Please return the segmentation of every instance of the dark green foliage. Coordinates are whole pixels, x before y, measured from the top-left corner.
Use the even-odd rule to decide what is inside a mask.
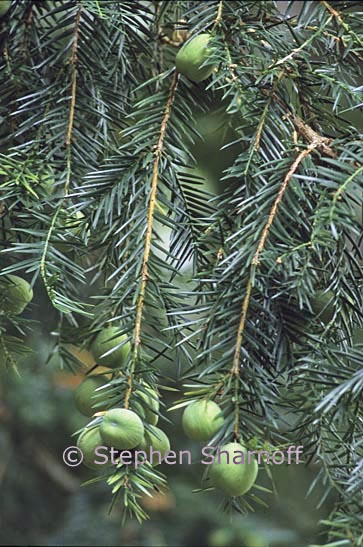
[[[363,545],[361,516],[363,508],[361,494],[363,359],[360,350],[351,346],[353,330],[363,326],[361,224],[354,208],[363,189],[362,107],[363,23],[357,2],[303,2],[295,16],[296,5],[292,1],[283,15],[272,1],[156,1],[15,1],[1,23],[0,114],[4,130],[1,134],[0,203],[1,225],[0,251],[1,273],[30,274],[37,290],[45,289],[56,314],[57,351],[64,366],[74,371],[75,361],[67,349],[69,343],[87,346],[107,323],[119,327],[131,339],[131,351],[121,376],[114,372],[108,391],[111,406],[132,406],[134,394],[145,382],[153,388],[168,382],[158,365],[163,357],[174,370],[185,372],[189,390],[178,404],[185,406],[190,399],[210,397],[221,406],[226,420],[213,440],[223,445],[239,437],[255,447],[303,444],[305,461],[319,463],[311,491],[319,482],[324,486],[321,504],[331,492],[339,499],[327,525],[331,540],[348,538],[357,546]],[[192,151],[200,138],[196,119],[213,109],[225,113],[225,150],[233,149],[236,159],[224,171],[215,196],[194,169]],[[147,518],[138,498],[166,483],[163,475],[148,465],[137,470],[120,468],[96,479],[106,481],[127,515]],[[217,72],[199,85],[175,75],[174,58],[188,30],[190,35],[209,31]],[[28,318],[5,320],[0,325],[1,362],[14,367],[24,333],[33,329]],[[325,325],[314,315],[312,300],[319,289],[334,295],[334,319]],[[242,512],[260,498],[254,493],[227,503]],[[80,220],[75,233],[61,221],[65,209]],[[289,428],[280,426],[281,408],[294,419]]]

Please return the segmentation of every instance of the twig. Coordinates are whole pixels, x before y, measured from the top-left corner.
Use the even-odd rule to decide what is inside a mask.
[[[65,196],[68,195],[71,176],[71,147],[73,127],[74,123],[77,88],[77,63],[78,61],[77,54],[79,31],[79,25],[82,8],[79,8],[75,19],[74,38],[73,42],[70,61],[72,65],[71,76],[72,80],[71,89],[71,98],[69,114],[69,118],[65,144],[66,144],[67,154],[67,172],[65,184]]]
[[[318,146],[318,141],[313,142],[297,156],[290,169],[284,179],[274,203],[272,207],[261,237],[255,254],[252,260],[252,265],[258,266],[260,262],[259,256],[263,249],[272,224],[275,218],[279,204],[281,201],[286,190],[290,180],[296,171],[298,167],[302,160],[312,152],[312,150]]]
[[[223,0],[220,0],[218,5],[218,9],[216,18],[214,22],[213,29],[213,30],[218,26],[220,25],[222,18],[223,4]]]
[[[307,144],[314,144],[314,148],[324,155],[333,158],[337,158],[337,153],[330,147],[331,139],[322,136],[305,122],[298,116],[292,113],[288,105],[287,105],[278,97],[276,93],[272,93],[272,98],[279,104],[291,121],[299,134]],[[264,95],[269,95],[268,91],[263,91]]]
[[[267,113],[270,107],[273,97],[274,92],[278,85],[280,81],[284,76],[285,74],[284,70],[281,70],[273,86],[273,90],[265,104],[256,133],[254,145],[254,150],[257,151],[259,150],[262,133],[266,120]]]
[[[260,263],[260,254],[264,248],[269,232],[277,213],[278,207],[281,201],[290,181],[303,159],[310,154],[313,150],[319,146],[320,140],[314,140],[310,145],[299,154],[291,166],[282,183],[277,196],[273,204],[267,221],[264,228],[256,251],[251,263],[249,278],[247,284],[246,293],[242,303],[240,319],[237,331],[237,335],[232,367],[230,373],[234,376],[235,414],[234,433],[237,439],[240,437],[239,428],[239,407],[238,396],[239,386],[240,364],[240,353],[243,341],[243,336],[250,300],[255,272]]]
[[[316,30],[316,32],[309,37],[306,41],[297,48],[292,49],[290,53],[283,58],[271,64],[268,68],[269,69],[281,65],[290,60],[297,54],[303,50],[306,46],[310,45],[313,40],[322,33],[325,28],[330,22],[333,16],[332,14],[332,16],[328,18],[326,22]]]
[[[321,0],[321,2],[333,17],[337,18],[340,24],[344,23],[343,22],[339,12],[334,9],[327,1],[323,0]]]
[[[70,146],[72,137],[72,133],[74,121],[77,84],[77,50],[78,46],[79,26],[80,19],[81,13],[81,7],[77,13],[75,21],[74,35],[74,39],[72,47],[71,57],[70,61],[72,64],[72,76],[71,97],[71,101],[70,106],[68,127],[66,137],[66,147]]]
[[[137,301],[134,337],[133,358],[130,373],[128,379],[128,386],[125,396],[125,408],[128,408],[129,400],[131,394],[134,374],[139,348],[141,341],[140,336],[145,293],[147,282],[149,277],[148,272],[148,264],[150,255],[153,223],[156,200],[160,159],[161,157],[165,135],[171,111],[171,107],[174,100],[180,74],[176,71],[173,78],[168,99],[166,104],[163,118],[161,123],[158,141],[154,151],[155,161],[154,159],[153,168],[150,197],[148,212],[143,262],[141,272],[141,285]]]
[[[285,74],[283,69],[279,74],[275,84],[272,90],[262,89],[261,91],[268,99],[267,103],[262,114],[256,134],[254,146],[254,150],[258,150],[267,112],[272,101],[275,101],[282,108],[293,124],[298,133],[309,146],[312,142],[317,143],[314,147],[322,154],[332,158],[337,158],[337,153],[330,147],[331,139],[322,136],[308,125],[305,121],[291,111],[290,107],[279,97],[275,91],[275,87]],[[227,42],[224,40],[225,49],[228,60],[232,80],[237,89],[240,97],[243,97],[243,89],[236,74],[235,69],[238,65],[234,64],[231,57]],[[251,85],[253,83],[251,77]],[[280,64],[280,62],[274,65]]]

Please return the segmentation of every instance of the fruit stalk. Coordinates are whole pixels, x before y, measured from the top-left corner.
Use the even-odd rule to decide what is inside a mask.
[[[135,367],[137,359],[139,347],[141,342],[140,337],[145,292],[148,279],[148,264],[151,247],[152,230],[156,200],[159,170],[160,159],[162,152],[165,135],[179,79],[179,73],[175,72],[172,82],[168,99],[166,103],[163,119],[162,119],[158,141],[154,151],[155,159],[153,165],[153,171],[151,185],[151,189],[145,240],[144,255],[141,273],[141,285],[137,301],[135,325],[133,354],[130,372],[128,379],[128,387],[126,391],[124,406],[127,410],[129,403],[129,399],[131,394],[133,382]]]

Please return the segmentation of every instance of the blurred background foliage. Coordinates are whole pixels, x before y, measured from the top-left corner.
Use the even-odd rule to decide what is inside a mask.
[[[73,443],[71,435],[88,421],[76,411],[71,393],[83,376],[60,371],[56,356],[48,360],[53,344],[49,328],[51,323],[47,302],[44,298],[44,309],[33,310],[40,324],[29,343],[35,352],[22,360],[20,377],[13,375],[1,376],[0,392],[0,545],[70,545],[190,546],[204,545],[210,547],[304,547],[319,539],[318,520],[327,516],[332,506],[331,500],[326,500],[321,508],[317,509],[320,490],[306,498],[307,491],[316,472],[314,468],[306,468],[304,464],[272,467],[276,493],[263,496],[269,506],[247,516],[221,512],[221,497],[217,492],[191,493],[200,484],[201,464],[164,466],[162,471],[167,475],[170,489],[151,498],[145,497],[142,503],[152,518],[141,526],[130,520],[121,529],[119,509],[116,505],[109,515],[109,488],[102,482],[85,487],[81,484],[92,477],[92,473],[84,467],[68,468],[62,463],[62,451]],[[172,424],[165,423],[164,428],[173,437],[172,450],[190,449],[196,462],[201,445],[187,441],[180,426],[181,412],[176,410],[171,416]],[[88,368],[93,360],[86,351],[78,356]],[[164,402],[169,407],[175,399],[175,394],[165,391]],[[270,485],[265,473],[261,472],[259,483],[269,489]],[[161,364],[172,378],[173,370],[167,362]]]

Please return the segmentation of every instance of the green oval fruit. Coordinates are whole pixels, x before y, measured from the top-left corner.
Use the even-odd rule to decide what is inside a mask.
[[[33,290],[29,283],[24,279],[18,276],[9,274],[0,278],[0,309],[3,314],[8,315],[17,315],[21,314],[26,306],[33,298]]]
[[[134,448],[140,444],[144,436],[144,427],[140,418],[133,411],[126,409],[111,409],[106,412],[100,427],[100,433],[103,440],[107,445],[121,450]]]
[[[141,391],[140,389],[135,392],[135,400],[133,404],[133,407],[138,414],[142,419],[146,421],[150,424],[154,426],[158,423],[159,417],[158,413],[160,405],[158,395],[156,391],[146,384],[144,384],[145,391]]]
[[[254,533],[249,533],[243,537],[245,544],[249,547],[269,547],[264,538]]]
[[[55,189],[55,179],[54,172],[51,166],[47,166],[49,167],[45,168],[38,173],[38,186],[36,190],[40,189],[40,190],[44,196],[49,197],[54,193]]]
[[[75,236],[78,237],[82,234],[82,222],[86,216],[81,211],[71,212],[65,209],[61,211],[60,218],[60,226],[69,231]]]
[[[200,400],[192,403],[184,410],[182,421],[182,426],[185,433],[191,440],[205,441],[214,436],[220,429],[223,426],[224,420],[220,407],[214,402],[210,400]]]
[[[326,324],[330,322],[334,316],[335,310],[334,302],[335,298],[333,291],[329,291],[319,290],[315,294],[311,302],[312,309],[316,315],[318,315],[319,319]]]
[[[184,44],[178,52],[176,58],[176,65],[177,71],[184,75],[189,79],[195,82],[200,82],[208,78],[214,70],[216,66],[215,64],[211,65],[202,66],[210,57],[213,51],[207,46],[210,39],[210,35],[206,33],[202,33],[192,39],[188,42]]]
[[[218,529],[213,532],[209,537],[208,545],[211,547],[230,547],[231,545],[235,545],[235,531],[228,527],[224,527]]]
[[[252,486],[255,482],[258,472],[258,463],[252,455],[249,461],[247,448],[238,443],[229,443],[220,447],[210,468],[210,476],[212,484],[229,496],[240,496],[246,493]]]
[[[145,434],[140,444],[137,448],[145,451],[148,455],[151,447],[153,451],[159,451],[162,459],[169,451],[170,449],[170,443],[169,439],[165,433],[161,429],[151,425],[149,430],[145,430]],[[159,464],[159,459],[158,455],[152,456],[152,465],[154,466]]]
[[[57,249],[63,253],[67,252],[72,248],[71,244],[78,241],[82,237],[83,229],[83,223],[85,216],[81,211],[76,211],[75,213],[71,213],[64,209],[61,212],[59,216],[59,234],[57,240],[54,244]],[[87,231],[87,237],[91,236],[89,228]]]
[[[82,451],[83,457],[83,464],[91,469],[102,469],[103,467],[112,465],[112,462],[110,460],[104,464],[96,464],[94,460],[101,461],[95,453],[97,447],[105,446],[105,445],[100,435],[100,427],[93,427],[82,432],[77,441],[77,446]]]
[[[9,9],[11,4],[11,0],[2,0],[0,3],[0,17],[2,17],[6,14]]]
[[[107,394],[106,390],[97,391],[99,388],[107,383],[107,379],[102,376],[89,376],[78,385],[74,392],[74,399],[77,409],[84,415],[90,417],[95,413],[107,409]]]
[[[119,368],[124,364],[130,351],[131,347],[129,342],[124,343],[127,339],[127,334],[119,335],[119,327],[107,327],[99,332],[91,347],[91,351],[97,363],[109,368]],[[123,345],[117,348],[121,343]],[[110,350],[115,350],[110,353],[109,354]]]

